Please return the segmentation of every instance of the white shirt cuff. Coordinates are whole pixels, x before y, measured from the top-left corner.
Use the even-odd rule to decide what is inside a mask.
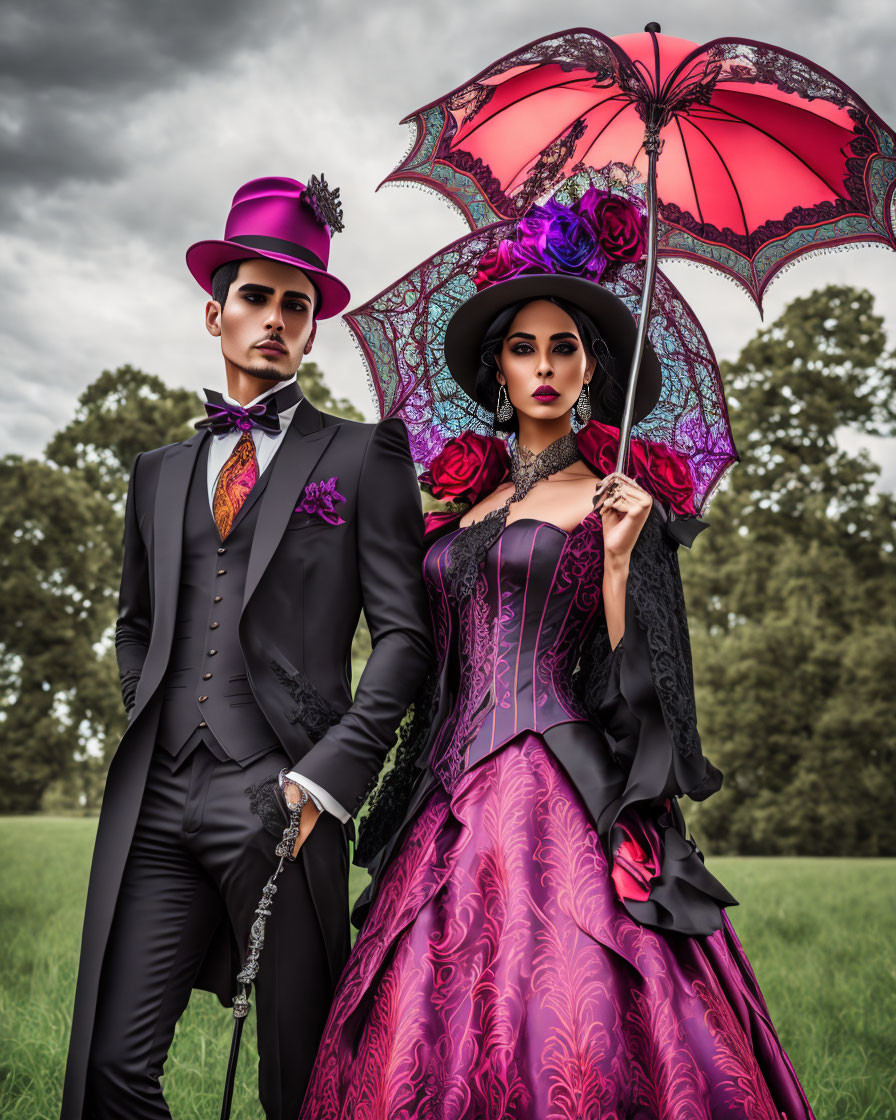
[[[335,816],[344,824],[350,820],[350,814],[335,799],[319,786],[303,777],[296,770],[285,775],[288,779],[302,786],[308,793],[319,810],[324,810]]]

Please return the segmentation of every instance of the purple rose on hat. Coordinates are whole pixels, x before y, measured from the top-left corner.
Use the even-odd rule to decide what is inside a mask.
[[[553,200],[534,208],[519,221],[513,232],[483,257],[474,280],[479,290],[529,273],[568,274],[599,282],[608,265],[639,261],[646,250],[647,222],[641,208],[629,198],[603,191],[591,186],[579,200],[567,206]]]
[[[540,209],[532,223],[544,239],[545,259],[550,271],[581,275],[599,279],[606,266],[606,258],[601,249],[598,230],[573,208],[564,206],[552,200]],[[525,218],[521,224],[525,236],[531,236]]]
[[[336,488],[338,477],[334,476],[329,479],[308,483],[303,490],[300,500],[294,511],[296,513],[304,513],[318,517],[330,525],[340,525],[346,523],[335,511],[336,504],[343,504],[347,500],[340,494]]]

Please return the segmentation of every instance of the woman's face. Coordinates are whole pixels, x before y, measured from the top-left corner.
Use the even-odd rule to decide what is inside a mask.
[[[592,378],[597,360],[587,353],[573,321],[561,308],[547,300],[535,300],[522,308],[512,321],[497,356],[498,382],[505,385],[511,402],[520,414],[539,420],[555,420],[572,409],[583,387]]]

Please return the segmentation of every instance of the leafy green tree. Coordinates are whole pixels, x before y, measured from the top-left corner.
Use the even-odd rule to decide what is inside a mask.
[[[117,734],[123,721],[111,644],[106,637],[113,616],[118,550],[109,548],[109,537],[119,524],[106,498],[93,490],[77,472],[65,472],[46,463],[9,456],[0,461],[0,622],[0,724],[2,731],[0,810],[25,812],[39,808],[43,792],[53,780],[70,781],[80,757],[83,762],[111,734]],[[74,782],[75,803],[83,789]]]
[[[761,330],[735,361],[723,367],[736,440],[743,456],[711,507],[711,524],[683,565],[693,643],[701,729],[707,754],[726,772],[723,792],[691,810],[692,825],[717,852],[896,855],[896,815],[892,779],[896,750],[896,698],[890,685],[896,617],[896,503],[891,495],[875,491],[880,472],[865,452],[849,453],[837,442],[840,428],[891,436],[896,418],[896,366],[869,292],[832,285],[791,303],[776,322]]]
[[[304,361],[298,372],[298,379],[304,394],[314,406],[328,413],[359,422],[364,420],[363,414],[346,398],[335,397],[325,383],[323,372],[315,361]]]
[[[104,749],[117,742],[124,725],[113,639],[121,556],[123,506],[131,463],[138,451],[184,438],[198,410],[195,394],[168,387],[158,378],[128,366],[102,373],[80,396],[74,420],[50,441],[45,462],[10,456],[0,461],[0,655],[0,723],[2,727],[0,811],[28,812],[39,808],[48,789],[55,805],[95,804],[101,791]]]
[[[140,452],[189,437],[192,430],[191,423],[204,415],[200,401],[194,392],[169,387],[158,377],[125,364],[113,371],[104,371],[80,396],[73,421],[54,436],[45,450],[46,459],[60,467],[79,471],[87,483],[122,510],[132,462]]]

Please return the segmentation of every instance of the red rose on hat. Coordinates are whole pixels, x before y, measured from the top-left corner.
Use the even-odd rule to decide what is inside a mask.
[[[628,199],[610,194],[593,200],[592,219],[598,231],[598,242],[603,253],[609,262],[629,262],[641,260],[647,250],[647,224],[644,216]],[[582,203],[590,201],[587,196]]]
[[[631,262],[640,260],[646,252],[647,242],[647,221],[645,215],[637,204],[625,196],[598,190],[592,186],[576,204],[574,208],[580,219],[586,222],[593,231],[600,250],[609,263]]]

